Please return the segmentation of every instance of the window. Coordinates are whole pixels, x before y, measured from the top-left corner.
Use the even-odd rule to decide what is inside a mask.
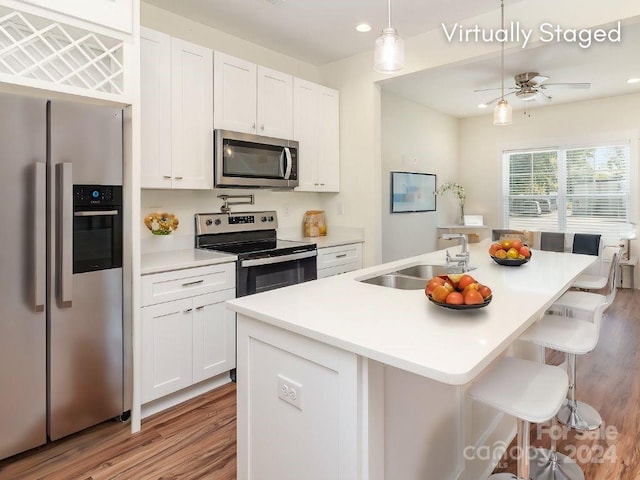
[[[576,147],[504,152],[503,158],[504,225],[510,229],[591,233],[602,233],[606,243],[616,242],[631,229],[630,220],[630,144],[621,143],[591,147]]]

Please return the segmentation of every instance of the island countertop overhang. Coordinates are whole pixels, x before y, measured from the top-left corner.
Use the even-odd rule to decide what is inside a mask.
[[[470,272],[478,281],[493,289],[493,300],[487,307],[471,311],[448,310],[429,303],[422,290],[401,290],[363,283],[359,280],[420,264],[443,264],[444,251],[433,252],[360,270],[229,301],[228,308],[240,314],[403,370],[451,385],[461,385],[469,382],[496,358],[560,296],[583,270],[593,263],[596,257],[566,253],[535,251],[531,262],[520,267],[505,267],[495,264],[488,255],[488,242],[471,245],[471,265],[478,267]]]

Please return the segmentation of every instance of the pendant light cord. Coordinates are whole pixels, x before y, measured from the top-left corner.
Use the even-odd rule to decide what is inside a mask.
[[[504,0],[501,0],[501,24],[503,32],[503,40],[501,43],[501,74],[502,96],[502,100],[504,100],[504,57],[505,41],[504,37],[506,36],[504,32]]]
[[[391,0],[388,0],[388,27],[391,28]]]

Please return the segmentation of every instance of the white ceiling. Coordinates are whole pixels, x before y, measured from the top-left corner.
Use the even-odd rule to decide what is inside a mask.
[[[505,54],[505,88],[515,87],[514,77],[517,73],[536,72],[551,78],[545,83],[582,82],[591,82],[591,89],[572,89],[548,87],[544,92],[552,97],[552,104],[573,102],[640,92],[640,83],[629,85],[626,80],[633,77],[640,77],[640,24],[622,25],[622,42],[594,44],[586,50],[569,43],[549,43],[539,47],[523,49],[518,46]],[[495,103],[488,109],[479,109],[478,105],[500,96],[500,56],[474,62],[427,70],[383,81],[383,89],[448,114],[461,118],[489,114]],[[512,95],[506,98],[515,110],[523,111],[525,102]],[[530,110],[543,105],[531,100],[527,105]],[[474,93],[474,90],[497,87],[499,90]]]
[[[387,2],[383,0],[143,0],[148,3],[308,63],[318,66],[367,51],[372,51],[377,34],[387,24]],[[583,50],[574,44],[551,43],[535,48],[515,48],[507,52],[505,63],[506,87],[513,86],[513,75],[533,70],[551,78],[546,83],[575,82],[592,82],[589,90],[549,89],[545,92],[553,97],[552,104],[640,92],[640,84],[628,85],[626,79],[640,76],[640,23],[623,26],[622,42],[599,44]],[[388,79],[382,82],[383,89],[459,118],[490,113],[489,109],[481,110],[477,105],[499,96],[500,91],[473,93],[474,89],[500,87],[500,57],[496,55],[491,58],[433,69]],[[404,39],[439,27],[441,23],[449,24],[500,8],[497,0],[392,0],[392,24]],[[367,22],[374,28],[364,35],[355,31],[355,24]],[[515,110],[522,110],[524,103],[513,95],[509,99]],[[537,108],[536,102],[528,102],[529,109]]]
[[[388,23],[386,0],[143,0],[146,2],[289,56],[318,66],[373,49],[375,40],[380,32]],[[392,24],[404,39],[440,27],[440,22],[451,23],[499,8],[499,0],[392,0]],[[356,25],[364,22],[370,24],[373,29],[367,33],[359,33],[354,29]]]

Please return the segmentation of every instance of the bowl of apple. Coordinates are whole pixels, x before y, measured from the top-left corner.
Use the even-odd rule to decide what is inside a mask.
[[[492,292],[489,287],[478,282],[471,275],[467,274],[455,275],[451,274],[447,275],[436,276],[430,279],[425,288],[425,293],[430,302],[440,307],[457,310],[477,309],[485,307],[492,301]]]
[[[497,264],[505,266],[519,266],[529,262],[532,255],[530,248],[519,239],[508,239],[492,243],[489,252],[490,256]]]

